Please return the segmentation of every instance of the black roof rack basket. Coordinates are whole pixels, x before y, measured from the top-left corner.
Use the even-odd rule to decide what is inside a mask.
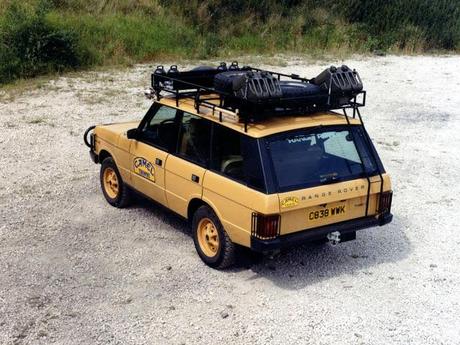
[[[245,123],[258,121],[268,117],[277,116],[294,115],[298,116],[311,114],[316,112],[340,109],[357,108],[365,105],[366,93],[362,88],[362,83],[358,73],[343,66],[338,68],[332,67],[328,68],[315,78],[311,79],[303,78],[295,74],[285,74],[277,72],[263,70],[249,66],[239,67],[237,62],[232,62],[228,69],[226,63],[221,63],[217,68],[203,66],[187,71],[180,71],[174,64],[167,72],[163,66],[158,66],[152,75],[151,80],[153,95],[158,99],[167,94],[171,95],[175,98],[178,106],[180,98],[192,98],[196,109],[199,113],[201,107],[209,108],[218,113],[222,121],[222,111],[236,113],[240,121]],[[238,74],[236,89],[235,80],[227,91],[221,87],[217,87],[217,80],[233,73]],[[292,85],[309,89],[314,89],[314,92],[300,94],[291,94],[287,92]]]

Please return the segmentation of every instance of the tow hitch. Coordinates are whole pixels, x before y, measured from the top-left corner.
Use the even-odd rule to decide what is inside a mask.
[[[333,231],[335,232],[328,233],[326,237],[330,244],[335,246],[336,245],[340,243],[349,241],[357,239],[356,238],[356,231],[341,233],[338,231]]]
[[[340,232],[336,231],[334,232],[330,232],[332,233],[327,234],[327,238],[330,244],[331,243],[332,245],[336,245],[341,242],[340,234],[341,236]]]

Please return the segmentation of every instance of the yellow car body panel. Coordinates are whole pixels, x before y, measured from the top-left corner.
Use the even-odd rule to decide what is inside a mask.
[[[132,121],[130,122],[97,126],[94,131],[95,143],[95,151],[99,155],[101,151],[106,151],[113,157],[118,167],[124,181],[131,184],[131,165],[130,146],[132,141],[127,139],[126,135],[126,131],[139,125],[139,121]]]
[[[281,214],[281,225],[280,234],[282,235],[326,225],[358,218],[363,217],[365,213],[368,190],[369,185],[367,179],[363,178],[344,182],[340,182],[332,185],[320,186],[279,194]],[[380,192],[381,182],[379,177],[373,176],[370,180],[370,199],[368,207],[368,215],[371,216],[377,215],[378,202],[378,195]],[[385,173],[383,176],[384,181],[383,192],[390,191],[391,187],[389,176]],[[286,206],[285,200],[292,200],[296,200],[296,205],[290,205]]]
[[[279,204],[279,200],[276,194],[269,195],[256,191],[217,173],[208,170],[204,180],[203,201],[210,205],[219,217],[233,242],[243,245],[249,246],[250,242],[252,212],[258,212],[264,214],[274,214],[280,211]]]
[[[182,158],[171,155],[168,158],[166,165],[166,192],[169,208],[183,217],[187,217],[188,205],[192,199],[201,199],[202,197],[203,188],[202,184],[204,179],[205,169],[193,163],[189,162]]]
[[[165,170],[162,165],[155,164],[156,160],[166,161],[168,156],[167,153],[159,149],[141,142],[133,141],[130,154],[129,153],[130,160],[121,164],[129,166],[132,180],[132,185],[136,190],[140,191],[147,196],[160,203],[168,206],[166,197],[165,184]]]

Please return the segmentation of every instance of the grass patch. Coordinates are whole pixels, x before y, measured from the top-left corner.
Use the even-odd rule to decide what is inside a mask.
[[[102,65],[129,65],[137,62],[194,59],[213,59],[254,54],[295,53],[316,57],[332,55],[342,57],[353,53],[386,52],[410,54],[437,51],[460,51],[460,7],[457,0],[409,0],[387,1],[357,0],[325,0],[320,2],[312,0],[205,0],[201,1],[163,0],[3,0],[0,4],[0,85],[17,79],[34,77],[40,75],[79,70]]]
[[[171,56],[184,56],[193,51],[196,44],[193,39],[193,34],[188,27],[177,25],[171,25],[172,20],[164,17],[143,17],[137,14],[130,15],[116,14],[111,14],[94,16],[89,14],[81,15],[67,13],[63,16],[61,12],[50,12],[47,18],[54,26],[61,27],[68,31],[72,29],[79,32],[80,44],[91,56],[90,64],[122,64],[149,60]]]

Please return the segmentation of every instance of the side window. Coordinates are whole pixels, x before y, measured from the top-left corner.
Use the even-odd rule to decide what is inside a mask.
[[[184,112],[180,128],[180,135],[177,152],[179,156],[181,156],[201,165],[207,165],[209,161],[210,151],[211,123],[210,121],[189,113]]]
[[[247,185],[252,188],[256,189],[263,192],[266,192],[266,187],[264,178],[262,170],[262,165],[261,156],[259,148],[257,139],[253,138],[243,135],[241,135],[241,146],[243,158],[245,175]]]
[[[178,126],[177,127],[176,117],[177,109],[165,106],[160,106],[153,117],[147,122],[142,130],[141,140],[164,149],[168,151],[174,148],[177,140]]]
[[[211,167],[215,171],[239,181],[245,181],[245,177],[243,165],[243,158],[241,150],[241,138],[239,133],[229,129],[220,125],[215,125],[213,136],[214,140],[213,145],[213,153]]]
[[[258,190],[265,191],[265,185],[262,172],[259,150],[256,139],[249,137],[220,125],[215,124],[214,127],[214,132],[213,136],[211,169],[240,182],[248,186]]]

